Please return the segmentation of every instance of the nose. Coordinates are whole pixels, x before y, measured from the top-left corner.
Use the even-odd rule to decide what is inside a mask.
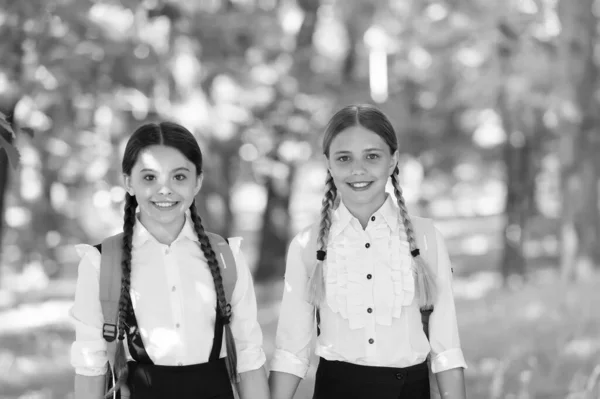
[[[172,191],[168,183],[164,183],[161,187],[159,191],[159,194],[166,195],[168,195],[172,193]]]
[[[363,160],[355,160],[352,164],[352,175],[361,175],[365,173],[367,171],[366,170],[362,161]]]

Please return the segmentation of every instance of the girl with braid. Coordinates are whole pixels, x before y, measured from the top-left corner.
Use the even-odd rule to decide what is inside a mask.
[[[234,398],[234,391],[243,399],[268,399],[269,395],[262,344],[262,332],[257,320],[257,310],[252,278],[240,249],[240,239],[231,239],[230,245],[238,274],[230,304],[226,298],[219,263],[194,202],[203,180],[201,151],[195,137],[182,126],[172,123],[146,124],[137,129],[127,143],[122,164],[126,195],[122,240],[121,283],[116,333],[117,345],[114,362],[115,384],[106,397],[120,396],[135,399],[183,399]],[[101,255],[93,246],[81,245],[77,248],[81,255],[75,301],[71,314],[76,326],[76,339],[72,347],[71,362],[75,369],[75,399],[100,399],[105,397],[105,373],[108,365],[107,346],[102,329],[106,326],[99,297],[99,282]]]
[[[429,376],[431,371],[444,398],[466,399],[463,371],[466,366],[460,345],[451,282],[451,267],[443,238],[429,219],[411,217],[408,213],[399,182],[397,137],[389,120],[381,111],[370,105],[356,105],[343,108],[334,115],[327,125],[323,145],[327,170],[326,193],[322,202],[321,221],[297,234],[288,250],[284,291],[276,339],[276,349],[271,365],[270,383],[272,398],[292,399],[299,383],[307,374],[313,349],[313,337],[317,335],[315,352],[319,359],[313,398],[377,399],[429,399],[431,394]],[[427,247],[436,248],[431,265],[425,259],[426,248],[418,248],[426,221],[431,227]],[[386,194],[386,185],[390,177],[394,190],[394,196]],[[428,329],[425,320],[424,315],[430,315]]]

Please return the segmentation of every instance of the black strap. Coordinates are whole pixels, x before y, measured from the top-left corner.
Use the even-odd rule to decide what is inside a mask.
[[[317,336],[321,335],[320,334],[320,313],[319,308],[316,308],[316,316],[317,332]]]

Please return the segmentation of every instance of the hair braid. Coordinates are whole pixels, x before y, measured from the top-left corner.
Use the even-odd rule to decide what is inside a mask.
[[[236,384],[239,380],[237,370],[237,353],[230,325],[231,313],[231,306],[227,302],[221,274],[217,258],[202,224],[202,222],[197,210],[194,201],[190,207],[190,211],[194,226],[194,228],[199,240],[201,248],[207,261],[213,280],[217,296],[218,308],[218,316],[225,320],[224,326],[225,332],[225,339],[227,354],[226,363],[230,379],[235,390]]]
[[[417,294],[419,302],[420,308],[427,308],[433,306],[436,294],[436,285],[434,277],[424,258],[421,255],[413,256],[414,274],[415,272]],[[396,197],[403,223],[407,236],[411,252],[417,249],[414,228],[412,223],[402,194],[402,190],[399,183],[399,169],[397,165],[391,177],[394,189],[394,193]]]
[[[330,173],[328,170],[326,180],[326,186],[327,190],[322,201],[321,216],[320,226],[317,239],[317,260],[310,279],[309,286],[309,300],[314,306],[319,307],[323,300],[325,295],[325,283],[323,267],[323,263],[327,248],[328,242],[328,238],[331,225],[331,214],[337,195],[337,189]],[[318,256],[321,251],[322,257]]]
[[[119,304],[118,323],[118,339],[113,368],[115,373],[116,382],[114,386],[105,396],[107,398],[112,396],[114,392],[119,390],[121,386],[127,383],[128,373],[127,360],[124,345],[124,341],[126,337],[127,329],[126,321],[132,308],[131,305],[130,288],[133,228],[135,224],[137,203],[136,197],[126,193],[126,198],[123,229],[122,256],[121,266],[122,270],[121,289]]]

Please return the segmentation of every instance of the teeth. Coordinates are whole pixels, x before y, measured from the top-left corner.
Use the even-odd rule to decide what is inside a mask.
[[[369,183],[367,182],[364,182],[360,183],[350,183],[352,187],[358,188],[362,188],[366,187]]]
[[[170,207],[174,206],[177,203],[175,202],[155,202],[154,204],[159,207],[167,208]]]

